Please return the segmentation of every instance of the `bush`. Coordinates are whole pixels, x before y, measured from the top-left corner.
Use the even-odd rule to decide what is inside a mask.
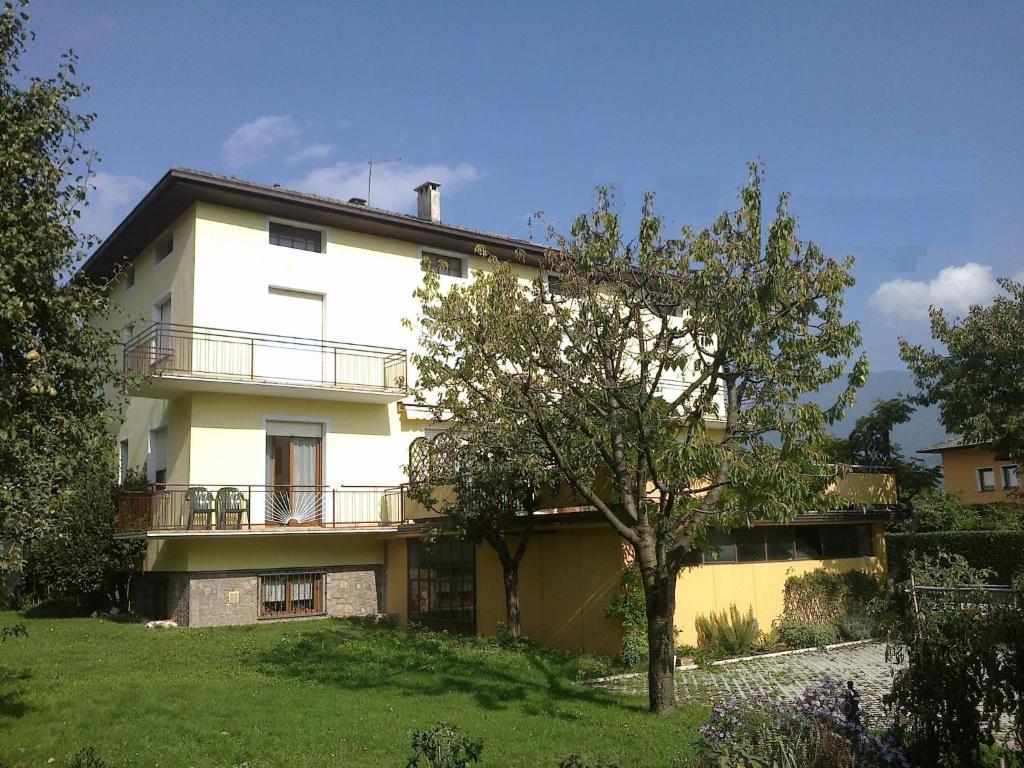
[[[573,754],[566,758],[560,763],[559,768],[618,768],[617,764],[600,760],[592,762],[586,758]]]
[[[411,734],[410,745],[414,753],[408,760],[406,768],[468,768],[471,763],[479,763],[483,745],[480,739],[472,740],[462,734],[457,727],[443,722],[439,722],[427,730],[416,731]]]
[[[898,732],[873,733],[866,715],[860,711],[855,693],[844,688],[838,680],[827,679],[819,686],[807,689],[801,698],[788,702],[769,703],[765,700],[750,700],[741,705],[736,699],[714,707],[708,723],[702,727],[696,745],[700,766],[730,768],[772,768],[776,766],[807,768],[892,768],[909,765],[902,751]]]
[[[698,615],[695,620],[699,649],[712,654],[726,656],[734,656],[746,654],[752,650],[760,632],[757,621],[751,607],[742,616],[734,603],[727,610],[717,614]]]
[[[950,531],[910,534],[893,534],[887,536],[887,555],[890,578],[896,581],[908,579],[910,558],[914,554],[936,557],[941,553],[961,556],[973,567],[991,569],[999,583],[1008,584],[1021,569],[1021,553],[1024,549],[1024,531]]]
[[[821,626],[833,624],[847,614],[862,612],[867,604],[882,594],[882,586],[878,579],[857,570],[839,573],[818,569],[801,575],[788,577],[784,589],[784,616],[805,624]]]
[[[879,628],[879,622],[871,615],[855,613],[842,617],[836,624],[840,639],[847,641],[864,640],[877,636]]]
[[[817,625],[784,615],[775,622],[773,629],[782,643],[789,648],[799,648],[820,647],[837,642],[839,638],[839,632],[835,624]]]

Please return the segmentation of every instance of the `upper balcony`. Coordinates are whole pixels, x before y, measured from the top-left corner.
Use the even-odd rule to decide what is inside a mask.
[[[132,388],[133,395],[171,400],[188,391],[213,391],[240,394],[274,394],[292,397],[375,403],[388,403],[400,400],[408,394],[407,354],[401,349],[357,345],[327,341],[157,322],[125,343],[123,353],[124,373],[141,379]]]

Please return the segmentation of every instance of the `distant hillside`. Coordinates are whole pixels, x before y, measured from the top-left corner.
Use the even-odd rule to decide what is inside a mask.
[[[902,369],[871,372],[865,387],[858,392],[857,402],[842,421],[832,427],[831,431],[837,436],[846,438],[857,418],[867,414],[876,400],[891,398],[901,393],[908,394],[915,390],[910,373]],[[914,456],[918,449],[945,439],[949,437],[939,421],[938,408],[934,407],[918,408],[909,422],[895,428],[892,439],[902,447],[907,457]],[[838,381],[833,386],[818,393],[812,400],[824,406],[833,403],[842,386]],[[940,463],[939,457],[931,455],[916,456],[932,464]]]

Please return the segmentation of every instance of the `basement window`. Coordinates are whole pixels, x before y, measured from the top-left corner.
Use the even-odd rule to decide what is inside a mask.
[[[269,229],[269,244],[312,252],[322,252],[322,232],[318,230],[299,227],[276,222],[270,222]]]
[[[258,618],[264,619],[289,618],[321,615],[325,614],[324,603],[324,586],[325,574],[321,572],[282,572],[262,575],[258,576],[259,586]]]

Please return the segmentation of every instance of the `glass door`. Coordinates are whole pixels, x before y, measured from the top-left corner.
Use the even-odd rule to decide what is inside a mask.
[[[286,525],[316,525],[322,522],[323,495],[321,487],[321,437],[285,435],[267,435],[267,468],[268,504],[265,512],[267,524]]]

